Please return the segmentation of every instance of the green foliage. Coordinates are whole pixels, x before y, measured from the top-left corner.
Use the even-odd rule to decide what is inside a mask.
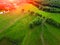
[[[46,21],[47,23],[52,25],[58,28],[60,28],[60,23],[59,23],[54,20],[50,18],[49,17]]]
[[[33,28],[37,26],[41,25],[42,21],[42,18],[41,20],[38,16],[36,19],[32,21],[29,25],[30,28]]]
[[[41,10],[48,12],[55,13],[60,13],[60,9],[58,8],[51,7],[45,6],[43,6]]]

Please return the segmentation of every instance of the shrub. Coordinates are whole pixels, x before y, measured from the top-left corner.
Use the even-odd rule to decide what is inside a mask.
[[[35,26],[34,25],[30,23],[29,26],[31,29]]]
[[[30,15],[33,15],[35,13],[32,11],[31,10]]]
[[[42,17],[42,15],[38,13],[35,13],[36,16]]]
[[[59,28],[60,28],[60,23],[59,23],[52,19],[48,18],[46,21],[47,23]]]
[[[32,23],[29,24],[29,27],[32,28],[36,27],[37,26],[41,25],[42,20],[38,18],[34,20],[33,19]]]

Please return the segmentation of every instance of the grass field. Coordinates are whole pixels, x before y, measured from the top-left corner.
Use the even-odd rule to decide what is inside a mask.
[[[34,6],[30,4],[26,4],[22,6],[17,9],[16,11],[7,13],[8,14],[1,14],[0,17],[0,45],[60,45],[60,28],[57,28],[53,26],[46,23],[46,26],[40,26],[42,25],[37,26],[32,29],[29,28],[29,24],[35,19],[38,18],[36,16],[32,15],[31,15],[27,12],[28,10],[33,11],[37,13],[42,14],[42,16],[49,17],[50,17],[54,20],[60,23],[60,14],[58,13],[52,13],[46,12],[39,10]],[[25,9],[26,11],[26,13],[22,14],[21,15],[20,10],[21,9]],[[19,9],[19,8],[20,8],[20,9]]]

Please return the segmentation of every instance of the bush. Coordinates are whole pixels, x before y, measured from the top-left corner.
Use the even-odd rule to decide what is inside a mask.
[[[33,22],[28,25],[30,26],[28,27],[33,28],[37,26],[41,25],[42,20],[38,18],[38,19],[31,21]]]
[[[40,20],[36,20],[35,22],[34,20],[34,25],[37,26],[41,24],[41,21]]]
[[[36,16],[42,17],[42,15],[38,13],[35,13]]]
[[[30,15],[33,15],[35,13],[32,11],[31,10]]]
[[[46,21],[47,23],[59,28],[60,28],[60,23],[59,23],[52,19],[48,18]]]
[[[29,25],[31,29],[35,27],[34,26],[33,24],[29,24]]]

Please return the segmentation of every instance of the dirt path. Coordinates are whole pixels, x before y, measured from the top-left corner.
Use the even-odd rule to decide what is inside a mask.
[[[47,18],[46,18],[44,19],[43,20],[41,26],[42,31],[41,32],[41,37],[42,45],[45,45],[44,36],[43,38],[44,34],[44,25]]]

